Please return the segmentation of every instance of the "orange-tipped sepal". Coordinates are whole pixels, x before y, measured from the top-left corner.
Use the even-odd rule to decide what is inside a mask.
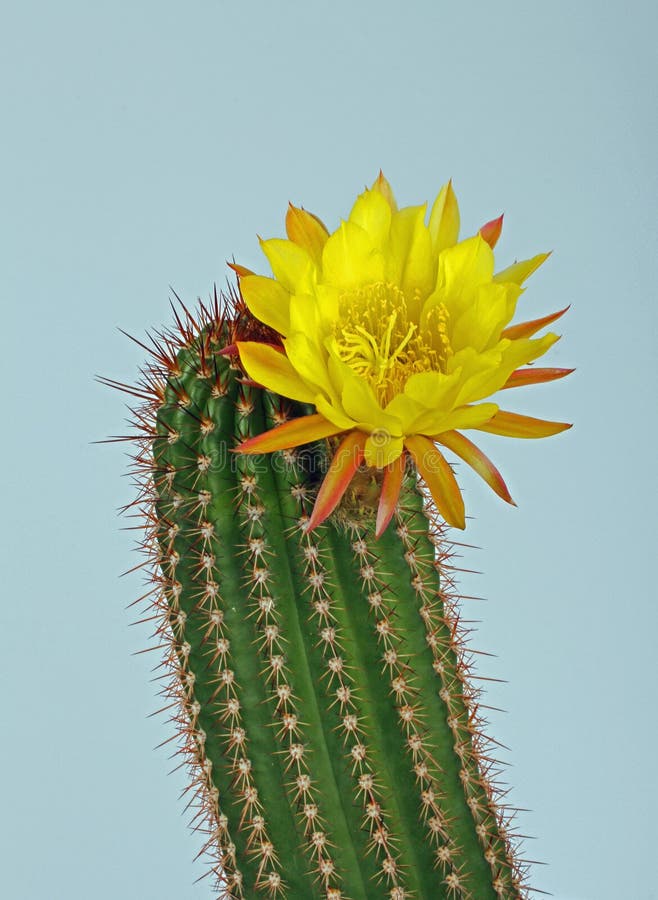
[[[385,531],[395,511],[398,501],[403,481],[406,461],[406,456],[403,452],[396,460],[385,467],[383,481],[376,519],[375,535],[378,539]]]
[[[515,370],[509,377],[507,381],[501,388],[504,389],[530,385],[544,383],[560,379],[570,374],[575,370],[571,368],[541,368],[530,367]]]
[[[337,434],[342,430],[318,413],[295,418],[259,435],[247,439],[235,448],[236,452],[251,454],[269,453],[278,450],[289,449]]]
[[[239,348],[238,343],[232,343],[217,351],[218,355],[223,356],[234,356],[239,355]],[[259,343],[275,350],[282,354],[284,353],[284,348],[279,344],[263,341],[257,343]],[[254,381],[254,385],[259,383]]]
[[[571,424],[539,419],[503,410],[499,410],[490,420],[480,426],[474,426],[477,430],[508,437],[533,439],[552,436],[573,427]]]
[[[254,274],[252,270],[238,263],[232,262],[227,262],[228,266],[238,275],[238,278],[240,278]]]
[[[447,523],[461,529],[465,529],[465,511],[462,495],[451,468],[449,464],[430,439],[421,435],[415,435],[406,439],[405,444],[421,476],[424,480],[440,513]]]
[[[393,212],[397,211],[398,207],[391,186],[383,174],[382,170],[380,169],[378,176],[372,186],[372,190],[378,191],[387,201],[390,207]]]
[[[501,216],[486,223],[480,228],[479,233],[482,238],[488,243],[492,250],[496,245],[502,232],[503,220],[503,216],[501,213]]]
[[[567,307],[541,318],[509,326],[502,331],[501,337],[509,339],[519,339],[532,337],[538,331],[560,318],[571,307]]]
[[[310,531],[325,521],[338,505],[352,479],[364,458],[364,451],[367,435],[363,432],[356,430],[349,433],[343,440],[336,451],[321,486],[306,529]]]
[[[437,442],[448,448],[470,466],[491,488],[501,498],[512,505],[516,505],[499,471],[491,461],[480,449],[461,433],[456,431],[449,431],[441,434],[436,437]]]

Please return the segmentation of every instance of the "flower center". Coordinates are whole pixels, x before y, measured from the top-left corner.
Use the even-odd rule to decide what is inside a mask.
[[[378,282],[340,296],[339,307],[340,315],[334,333],[340,358],[354,371],[369,382],[382,406],[386,405],[394,396],[402,392],[408,378],[414,374],[427,371],[445,371],[447,359],[452,353],[447,330],[448,312],[443,304],[432,307],[422,332],[418,322],[412,320],[407,299],[400,289],[390,283]],[[419,297],[414,306],[419,307]]]

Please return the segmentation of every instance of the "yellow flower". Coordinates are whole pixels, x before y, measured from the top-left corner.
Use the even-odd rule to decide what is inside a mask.
[[[443,446],[473,467],[502,499],[513,502],[497,468],[461,431],[471,429],[514,437],[547,437],[570,427],[566,424],[541,420],[501,410],[489,398],[501,389],[553,380],[573,370],[522,368],[544,354],[559,338],[553,333],[532,337],[566,311],[510,326],[524,282],[549,256],[543,253],[494,274],[494,247],[501,230],[503,216],[484,225],[476,235],[459,241],[459,210],[450,182],[441,189],[427,218],[425,205],[398,209],[390,186],[381,173],[373,185],[358,197],[350,214],[331,235],[317,217],[291,205],[286,218],[287,238],[260,241],[274,277],[265,277],[240,269],[241,292],[252,315],[281,335],[283,347],[251,341],[237,343],[242,365],[252,380],[291,399],[313,404],[316,411],[242,443],[239,451],[257,453],[287,448],[345,432],[319,493],[309,528],[321,523],[334,509],[361,463],[384,472],[377,522],[379,535],[393,516],[408,454],[425,481],[441,514],[450,524],[464,528],[464,503],[450,466],[435,444]]]

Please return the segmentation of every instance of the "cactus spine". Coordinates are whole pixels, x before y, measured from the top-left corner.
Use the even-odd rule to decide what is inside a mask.
[[[506,811],[497,805],[496,770],[478,712],[478,693],[469,680],[470,659],[451,576],[451,546],[421,487],[407,474],[394,525],[376,542],[370,523],[348,513],[307,534],[306,528],[324,447],[252,457],[231,452],[238,442],[288,419],[294,405],[248,382],[226,349],[246,320],[239,300],[216,297],[196,315],[176,314],[176,328],[153,338],[150,364],[137,388],[122,387],[145,402],[136,410],[138,501],[148,526],[144,547],[151,557],[154,590],[149,599],[157,614],[171,680],[166,689],[183,742],[180,750],[190,764],[196,805],[195,826],[204,829],[220,896],[235,898],[275,897],[290,900],[395,900],[439,898],[505,900],[527,896],[527,867],[517,858]]]

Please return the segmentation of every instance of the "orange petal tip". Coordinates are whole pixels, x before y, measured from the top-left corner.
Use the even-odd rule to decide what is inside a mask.
[[[543,368],[530,366],[530,367],[518,369],[512,372],[502,389],[538,384],[561,379],[574,372],[575,368]]]
[[[479,231],[480,235],[493,250],[500,237],[502,230],[504,214],[502,214],[497,218],[493,219],[482,226]]]
[[[318,493],[313,510],[306,526],[306,531],[310,532],[325,521],[338,505],[363,459],[367,434],[357,431],[351,431],[343,440],[336,451]]]
[[[500,472],[488,457],[472,442],[464,435],[457,431],[449,431],[437,436],[437,441],[449,449],[470,466],[489,486],[501,499],[512,505],[516,505]]]
[[[513,438],[535,439],[553,436],[571,428],[572,424],[539,419],[503,410],[499,410],[491,419],[481,425],[475,426],[476,430]]]
[[[570,304],[562,309],[543,317],[529,321],[507,326],[501,333],[501,337],[512,340],[531,337],[543,328],[558,320],[562,316],[570,309]]]
[[[463,498],[451,468],[443,455],[435,446],[432,440],[422,435],[414,435],[406,438],[405,445],[411,456],[419,473],[425,482],[440,513],[448,524],[463,530],[465,526],[465,514]]]
[[[405,455],[403,452],[399,458],[384,468],[384,478],[377,513],[375,531],[375,536],[378,540],[387,528],[396,509],[404,477],[405,465]]]
[[[331,423],[319,414],[313,414],[306,416],[296,417],[261,434],[246,439],[235,448],[235,452],[252,454],[273,452],[277,450],[285,450],[338,434],[342,430]]]
[[[227,261],[227,265],[237,274],[238,278],[240,278],[254,274],[252,270],[248,269],[248,268],[237,263],[231,261]]]

